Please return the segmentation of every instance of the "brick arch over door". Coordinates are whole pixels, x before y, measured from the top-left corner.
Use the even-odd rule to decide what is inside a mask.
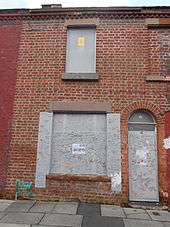
[[[138,110],[142,110],[140,109],[150,112],[150,114],[154,117],[157,124],[160,123],[164,123],[164,115],[165,111],[159,106],[154,103],[145,101],[137,101],[139,102],[134,102],[131,104],[125,107],[122,112],[122,120],[128,121],[128,120],[132,114],[134,112]]]
[[[143,110],[150,113],[153,117],[154,118],[157,125],[157,141],[158,161],[158,180],[160,197],[160,201],[168,199],[163,195],[166,195],[167,191],[166,171],[167,165],[167,161],[166,163],[167,158],[166,155],[167,155],[163,146],[163,141],[165,137],[165,130],[164,126],[165,120],[165,115],[164,117],[165,112],[162,108],[154,103],[145,101],[137,101],[139,102],[135,102],[130,105],[124,107],[121,114],[121,124],[122,146],[122,167],[123,189],[123,193],[127,198],[129,194],[129,190],[128,161],[128,121],[130,117],[133,113],[134,112],[138,110]]]

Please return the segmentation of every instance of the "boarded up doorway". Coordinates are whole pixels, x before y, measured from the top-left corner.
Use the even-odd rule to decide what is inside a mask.
[[[148,113],[142,110],[133,113],[129,120],[128,127],[128,136],[129,158],[129,201],[140,201],[157,202],[159,201],[158,186],[158,179],[157,156],[156,130],[155,122],[152,116]]]

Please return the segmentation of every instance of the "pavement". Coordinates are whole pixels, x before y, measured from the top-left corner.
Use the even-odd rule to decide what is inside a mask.
[[[0,200],[0,227],[170,227],[170,212],[163,210],[149,210],[145,209],[123,208],[118,206],[112,205],[89,204],[85,203],[71,202],[43,202],[26,200],[18,201],[4,200]]]

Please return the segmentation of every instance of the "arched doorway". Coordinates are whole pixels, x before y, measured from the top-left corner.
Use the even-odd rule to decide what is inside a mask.
[[[129,201],[144,201],[157,202],[159,201],[158,184],[158,175],[157,152],[157,144],[156,129],[156,125],[154,119],[151,114],[143,110],[138,110],[133,113],[129,119],[128,126],[128,140],[129,162]]]

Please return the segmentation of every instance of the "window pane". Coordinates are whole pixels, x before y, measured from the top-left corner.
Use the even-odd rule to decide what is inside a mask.
[[[151,115],[144,111],[138,111],[133,114],[132,115],[129,120],[130,123],[134,123],[132,122],[139,123],[154,123],[154,121]]]
[[[95,73],[95,60],[96,62],[95,55],[95,29],[79,28],[80,29],[74,28],[70,28],[69,30],[68,28],[67,47],[67,53],[66,72],[69,73]]]

